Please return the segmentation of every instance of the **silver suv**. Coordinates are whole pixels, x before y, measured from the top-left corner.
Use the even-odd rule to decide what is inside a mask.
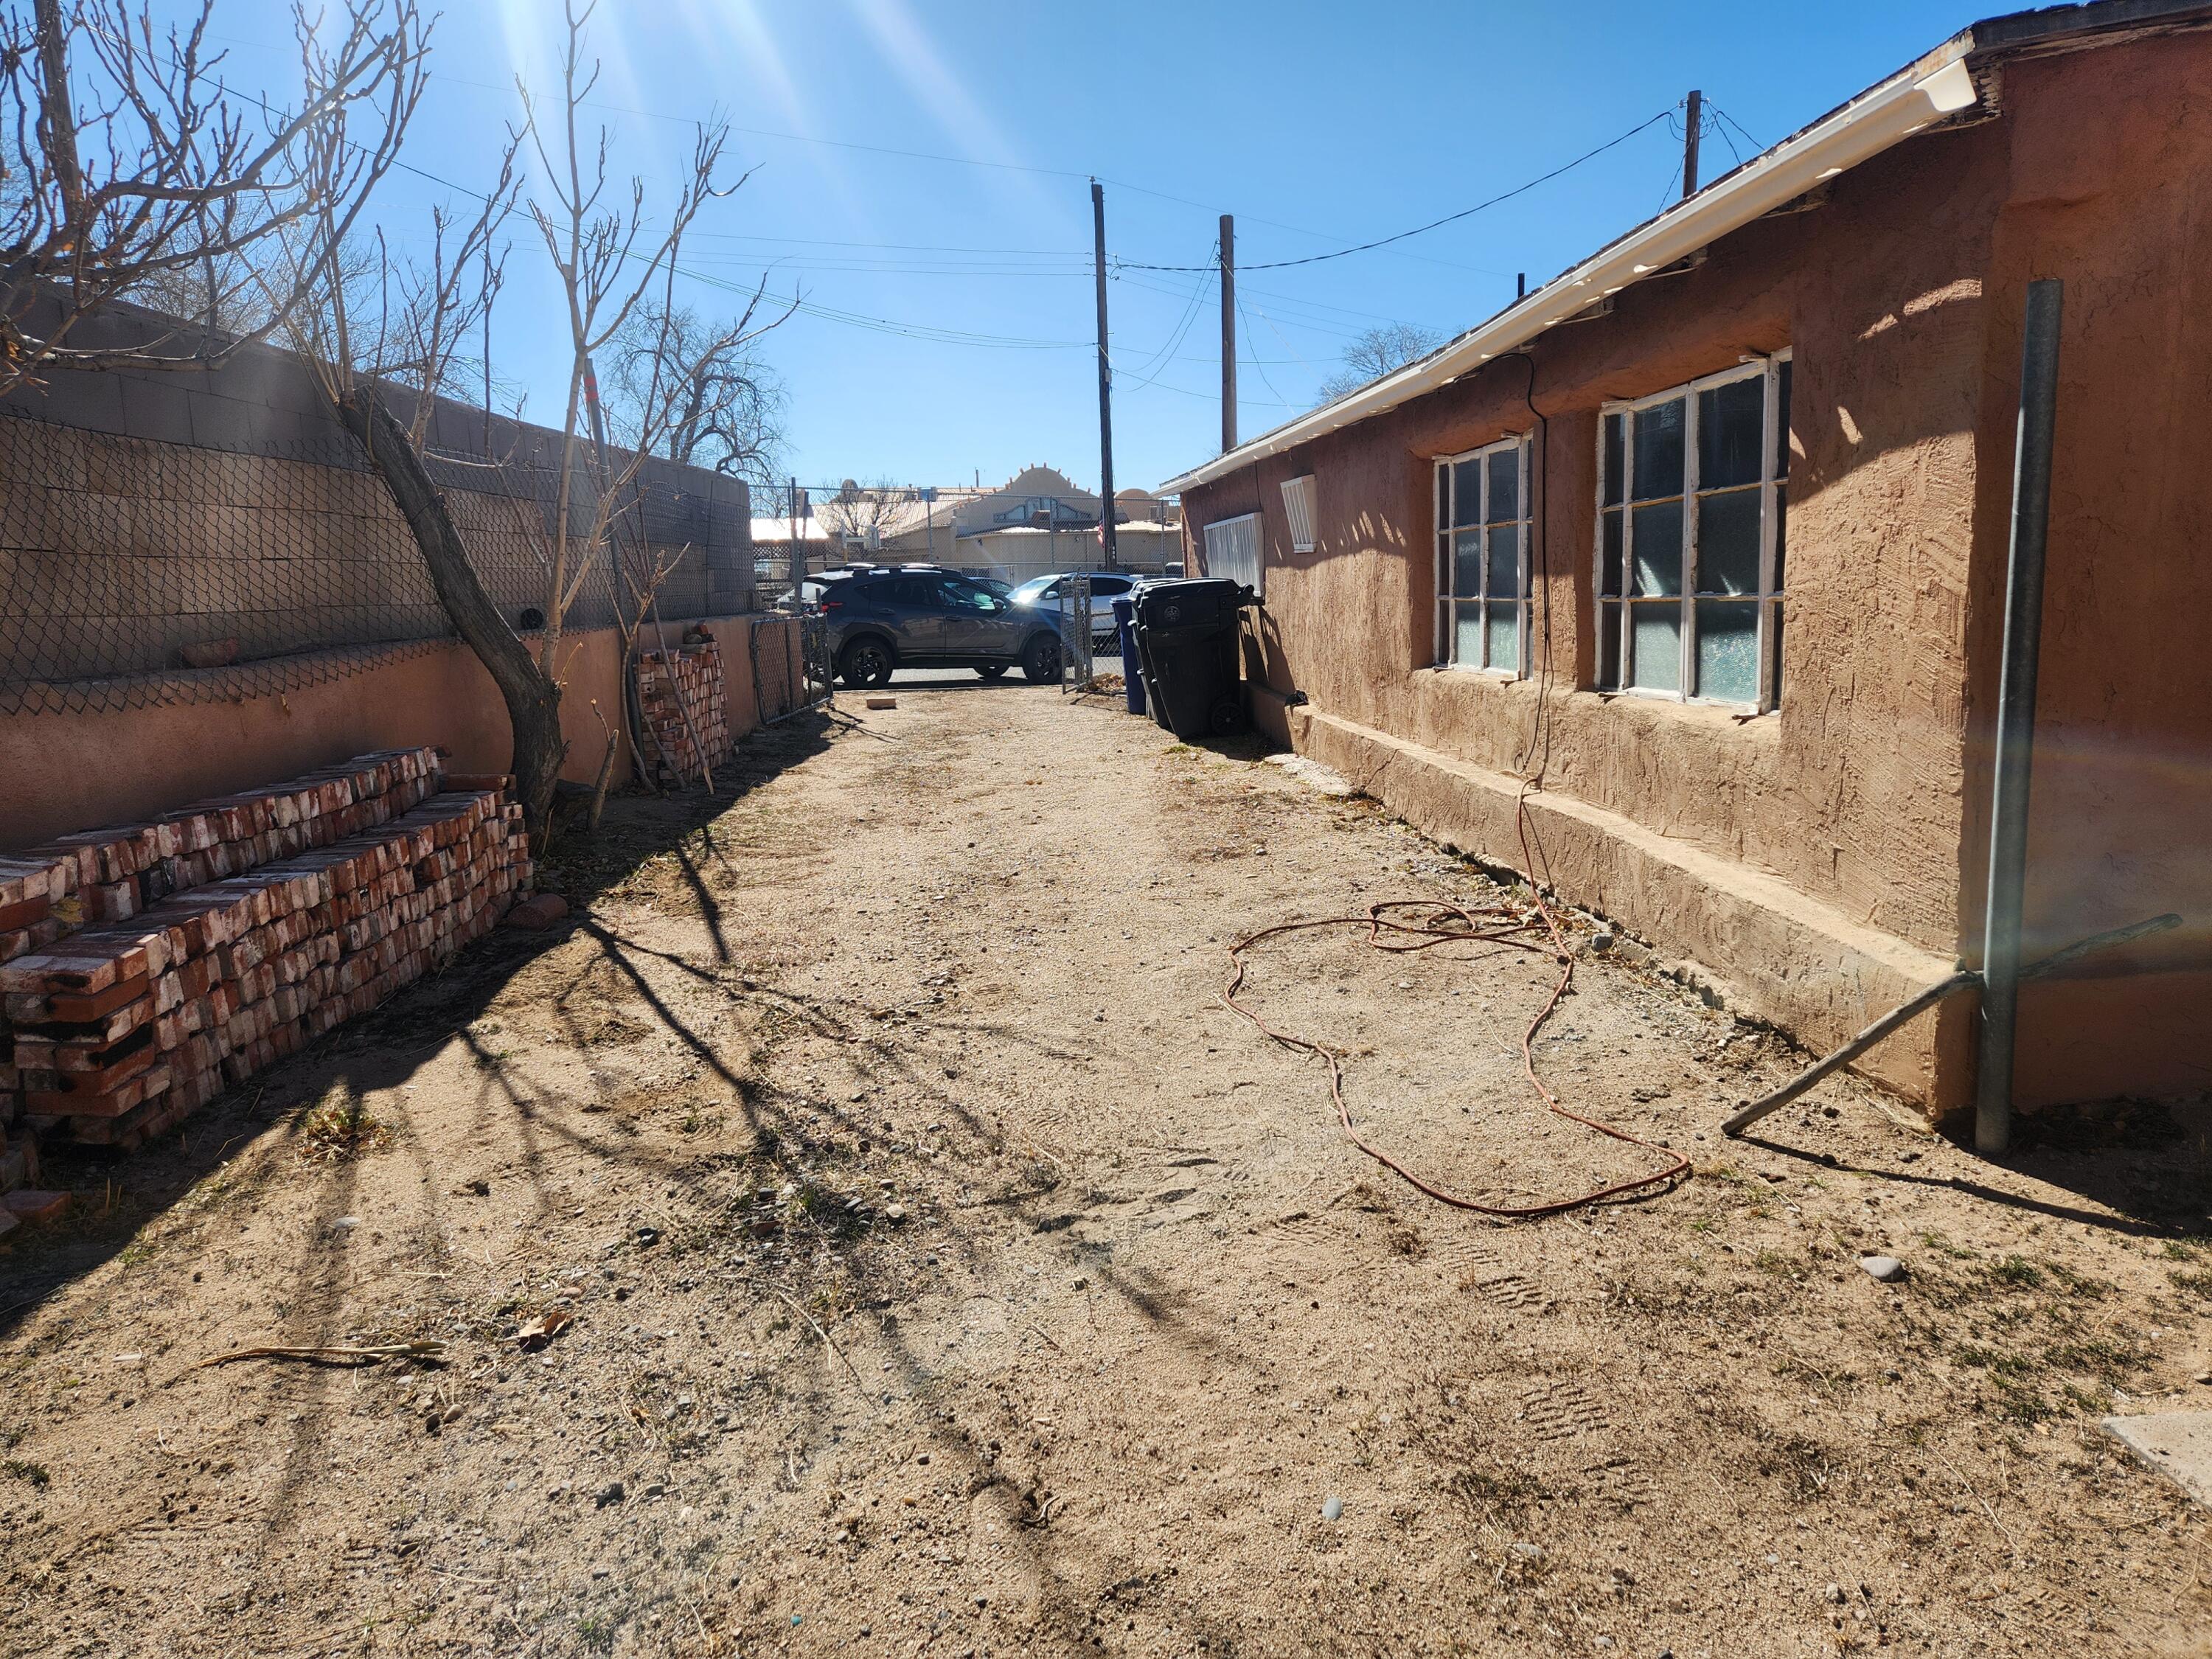
[[[1057,682],[1063,671],[1064,647],[1054,613],[1014,605],[971,580],[942,571],[907,568],[860,571],[824,582],[817,606],[830,624],[831,654],[845,685],[855,689],[885,685],[896,668],[972,667],[985,679],[997,679],[1017,664],[1031,683]]]

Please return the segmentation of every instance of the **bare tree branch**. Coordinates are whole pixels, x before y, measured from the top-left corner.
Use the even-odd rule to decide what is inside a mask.
[[[278,329],[305,289],[271,290],[255,263],[310,215],[331,214],[348,228],[394,157],[419,95],[429,28],[415,0],[340,0],[336,19],[297,7],[293,18],[306,72],[302,98],[284,109],[227,87],[206,42],[215,0],[200,0],[188,23],[156,33],[151,0],[34,0],[29,19],[11,7],[0,21],[0,392],[56,369],[207,368]],[[175,326],[125,349],[72,343],[84,320],[120,298],[173,299],[179,280],[197,282],[204,296]]]

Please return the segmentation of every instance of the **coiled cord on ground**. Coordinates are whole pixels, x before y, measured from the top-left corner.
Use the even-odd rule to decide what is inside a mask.
[[[1528,1219],[1563,1213],[1613,1200],[1657,1194],[1692,1172],[1688,1158],[1624,1129],[1568,1109],[1541,1079],[1534,1064],[1533,1042],[1570,988],[1574,972],[1574,955],[1540,886],[1529,883],[1540,924],[1528,921],[1506,904],[1473,908],[1452,900],[1414,897],[1379,900],[1360,913],[1276,924],[1238,939],[1228,948],[1231,970],[1219,998],[1224,1006],[1276,1043],[1322,1058],[1329,1071],[1330,1091],[1344,1133],[1354,1146],[1425,1194],[1452,1207],[1503,1219]],[[1450,942],[1482,942],[1551,957],[1559,971],[1547,1000],[1523,1031],[1522,1050],[1527,1078],[1550,1111],[1611,1138],[1664,1155],[1668,1163],[1662,1170],[1570,1197],[1524,1205],[1497,1205],[1468,1199],[1433,1183],[1363,1138],[1355,1126],[1344,1095],[1344,1070],[1339,1052],[1319,1040],[1279,1029],[1237,1000],[1247,971],[1246,952],[1266,940],[1288,934],[1346,927],[1363,927],[1370,948],[1390,953],[1409,953]],[[1524,807],[1521,826],[1525,854],[1528,828]]]

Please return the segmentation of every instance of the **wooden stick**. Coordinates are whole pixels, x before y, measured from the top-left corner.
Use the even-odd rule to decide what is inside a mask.
[[[866,1401],[870,1401],[866,1386],[857,1370],[833,1341],[824,1329],[800,1304],[787,1292],[779,1289],[775,1292],[808,1323],[827,1348],[846,1368]]]
[[[446,1344],[437,1340],[423,1340],[407,1343],[371,1347],[299,1347],[265,1346],[243,1348],[204,1359],[190,1369],[202,1369],[252,1358],[293,1359],[312,1361],[350,1360],[376,1361],[393,1358],[434,1358],[442,1354]]]

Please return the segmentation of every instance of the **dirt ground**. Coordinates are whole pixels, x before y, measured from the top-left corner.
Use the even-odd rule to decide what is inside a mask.
[[[2100,1431],[2100,1413],[2212,1403],[2212,1158],[2204,1121],[2130,1106],[2039,1118],[2003,1166],[1899,1126],[1856,1083],[1832,1083],[1736,1144],[1716,1123],[1802,1059],[1664,975],[1632,940],[1586,957],[1537,1057],[1564,1097],[1689,1153],[1694,1177],[1648,1201],[1510,1226],[1443,1208],[1345,1144],[1315,1060],[1271,1044],[1218,1004],[1227,943],[1252,929],[1401,895],[1510,897],[1364,800],[1333,798],[1252,750],[1194,750],[1103,702],[952,679],[855,725],[795,722],[747,741],[736,800],[624,801],[598,842],[550,865],[578,908],[556,934],[510,933],[125,1164],[58,1168],[82,1196],[74,1220],[0,1245],[0,1649],[9,1654],[2212,1654],[2212,1521]],[[1520,1074],[1519,1031],[1550,986],[1541,958],[1461,945],[1386,957],[1346,931],[1274,941],[1255,954],[1254,1005],[1346,1050],[1349,1098],[1368,1133],[1455,1188],[1513,1202],[1645,1170],[1652,1156],[1545,1114]],[[248,1346],[370,1346],[442,1344],[380,1362],[204,1361]],[[1857,1267],[1873,1251],[1906,1264],[1888,1285]]]

